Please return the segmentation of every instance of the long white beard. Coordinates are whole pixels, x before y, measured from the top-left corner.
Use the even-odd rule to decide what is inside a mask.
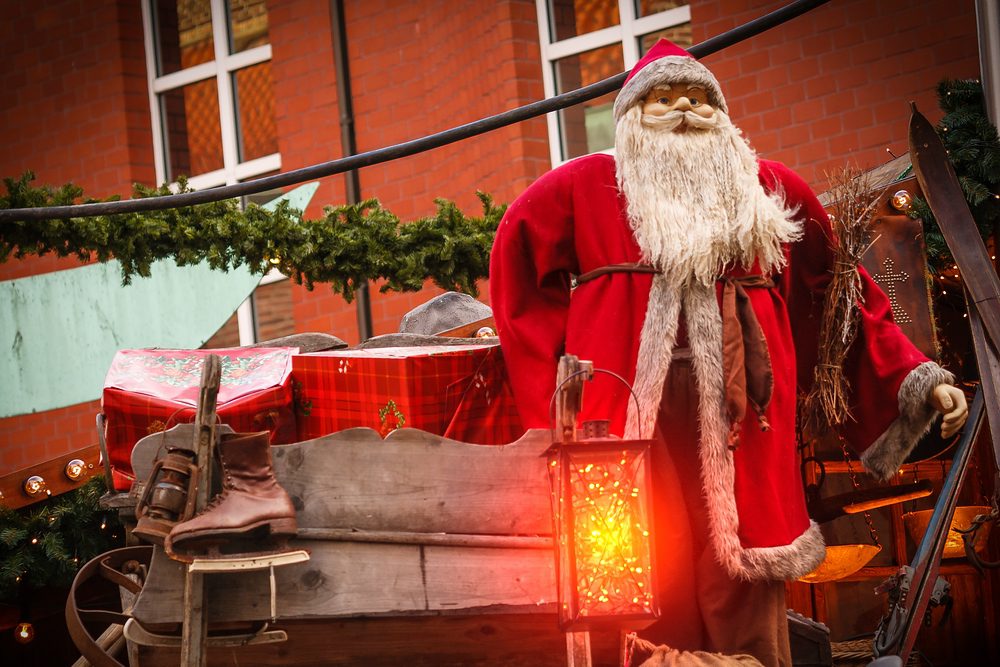
[[[684,116],[696,127],[712,127],[678,133],[671,130],[680,122],[680,113],[660,118],[642,114],[639,104],[623,115],[616,127],[617,184],[626,198],[628,218],[644,260],[661,270],[668,283],[679,286],[695,281],[706,286],[715,282],[726,266],[739,265],[749,267],[757,260],[765,274],[781,268],[786,260],[781,244],[799,239],[801,226],[791,219],[793,212],[785,208],[781,193],[768,194],[759,183],[756,156],[726,114],[716,109],[714,123],[689,112]]]

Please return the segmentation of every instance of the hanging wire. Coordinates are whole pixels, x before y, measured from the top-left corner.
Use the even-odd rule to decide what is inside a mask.
[[[287,172],[240,183],[197,191],[163,196],[73,205],[15,209],[0,209],[0,222],[49,220],[150,211],[215,202],[259,193],[378,164],[424,152],[591,100],[621,88],[628,73],[621,73],[585,87],[413,140]],[[830,0],[795,0],[785,6],[691,47],[688,51],[697,58],[702,58],[757,35],[828,2]]]

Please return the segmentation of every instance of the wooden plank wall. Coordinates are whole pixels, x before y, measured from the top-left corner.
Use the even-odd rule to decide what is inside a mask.
[[[484,446],[455,442],[414,429],[401,429],[383,439],[372,429],[352,429],[318,439],[272,448],[276,476],[295,502],[301,536],[292,545],[312,552],[310,562],[277,569],[278,611],[282,620],[388,615],[421,615],[469,613],[554,613],[555,581],[545,450],[549,444],[547,431],[532,432],[509,446]],[[209,616],[214,623],[264,619],[268,603],[266,572],[212,575],[207,582]],[[158,552],[133,614],[145,625],[174,624],[181,619],[183,567]],[[136,446],[132,462],[140,479],[146,476],[160,447],[190,442],[189,425],[180,425],[164,436],[144,439]]]

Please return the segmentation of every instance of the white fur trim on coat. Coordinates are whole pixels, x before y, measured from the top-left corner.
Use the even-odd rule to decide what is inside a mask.
[[[899,416],[874,443],[865,450],[861,457],[861,461],[867,471],[881,480],[888,480],[897,472],[918,441],[930,428],[939,413],[927,402],[933,388],[941,384],[953,384],[954,376],[932,361],[927,361],[913,369],[906,377],[900,386],[898,393]]]
[[[635,383],[639,407],[630,409],[625,438],[651,438],[676,335],[678,304],[682,302],[687,324],[699,401],[700,440],[698,445],[703,491],[706,501],[711,539],[719,562],[733,578],[752,580],[779,580],[795,578],[811,571],[822,561],[825,551],[822,535],[814,522],[789,545],[761,548],[743,548],[739,538],[739,517],[734,494],[735,470],[733,456],[727,445],[729,427],[725,409],[722,358],[722,321],[713,285],[690,284],[684,287],[682,296],[664,280],[654,279],[641,337]]]

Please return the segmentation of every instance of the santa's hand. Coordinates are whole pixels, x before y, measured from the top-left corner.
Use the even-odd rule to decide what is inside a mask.
[[[947,384],[941,384],[934,387],[929,398],[929,403],[934,409],[943,414],[941,432],[943,438],[949,438],[957,432],[966,422],[968,415],[968,408],[964,392],[957,387]]]

